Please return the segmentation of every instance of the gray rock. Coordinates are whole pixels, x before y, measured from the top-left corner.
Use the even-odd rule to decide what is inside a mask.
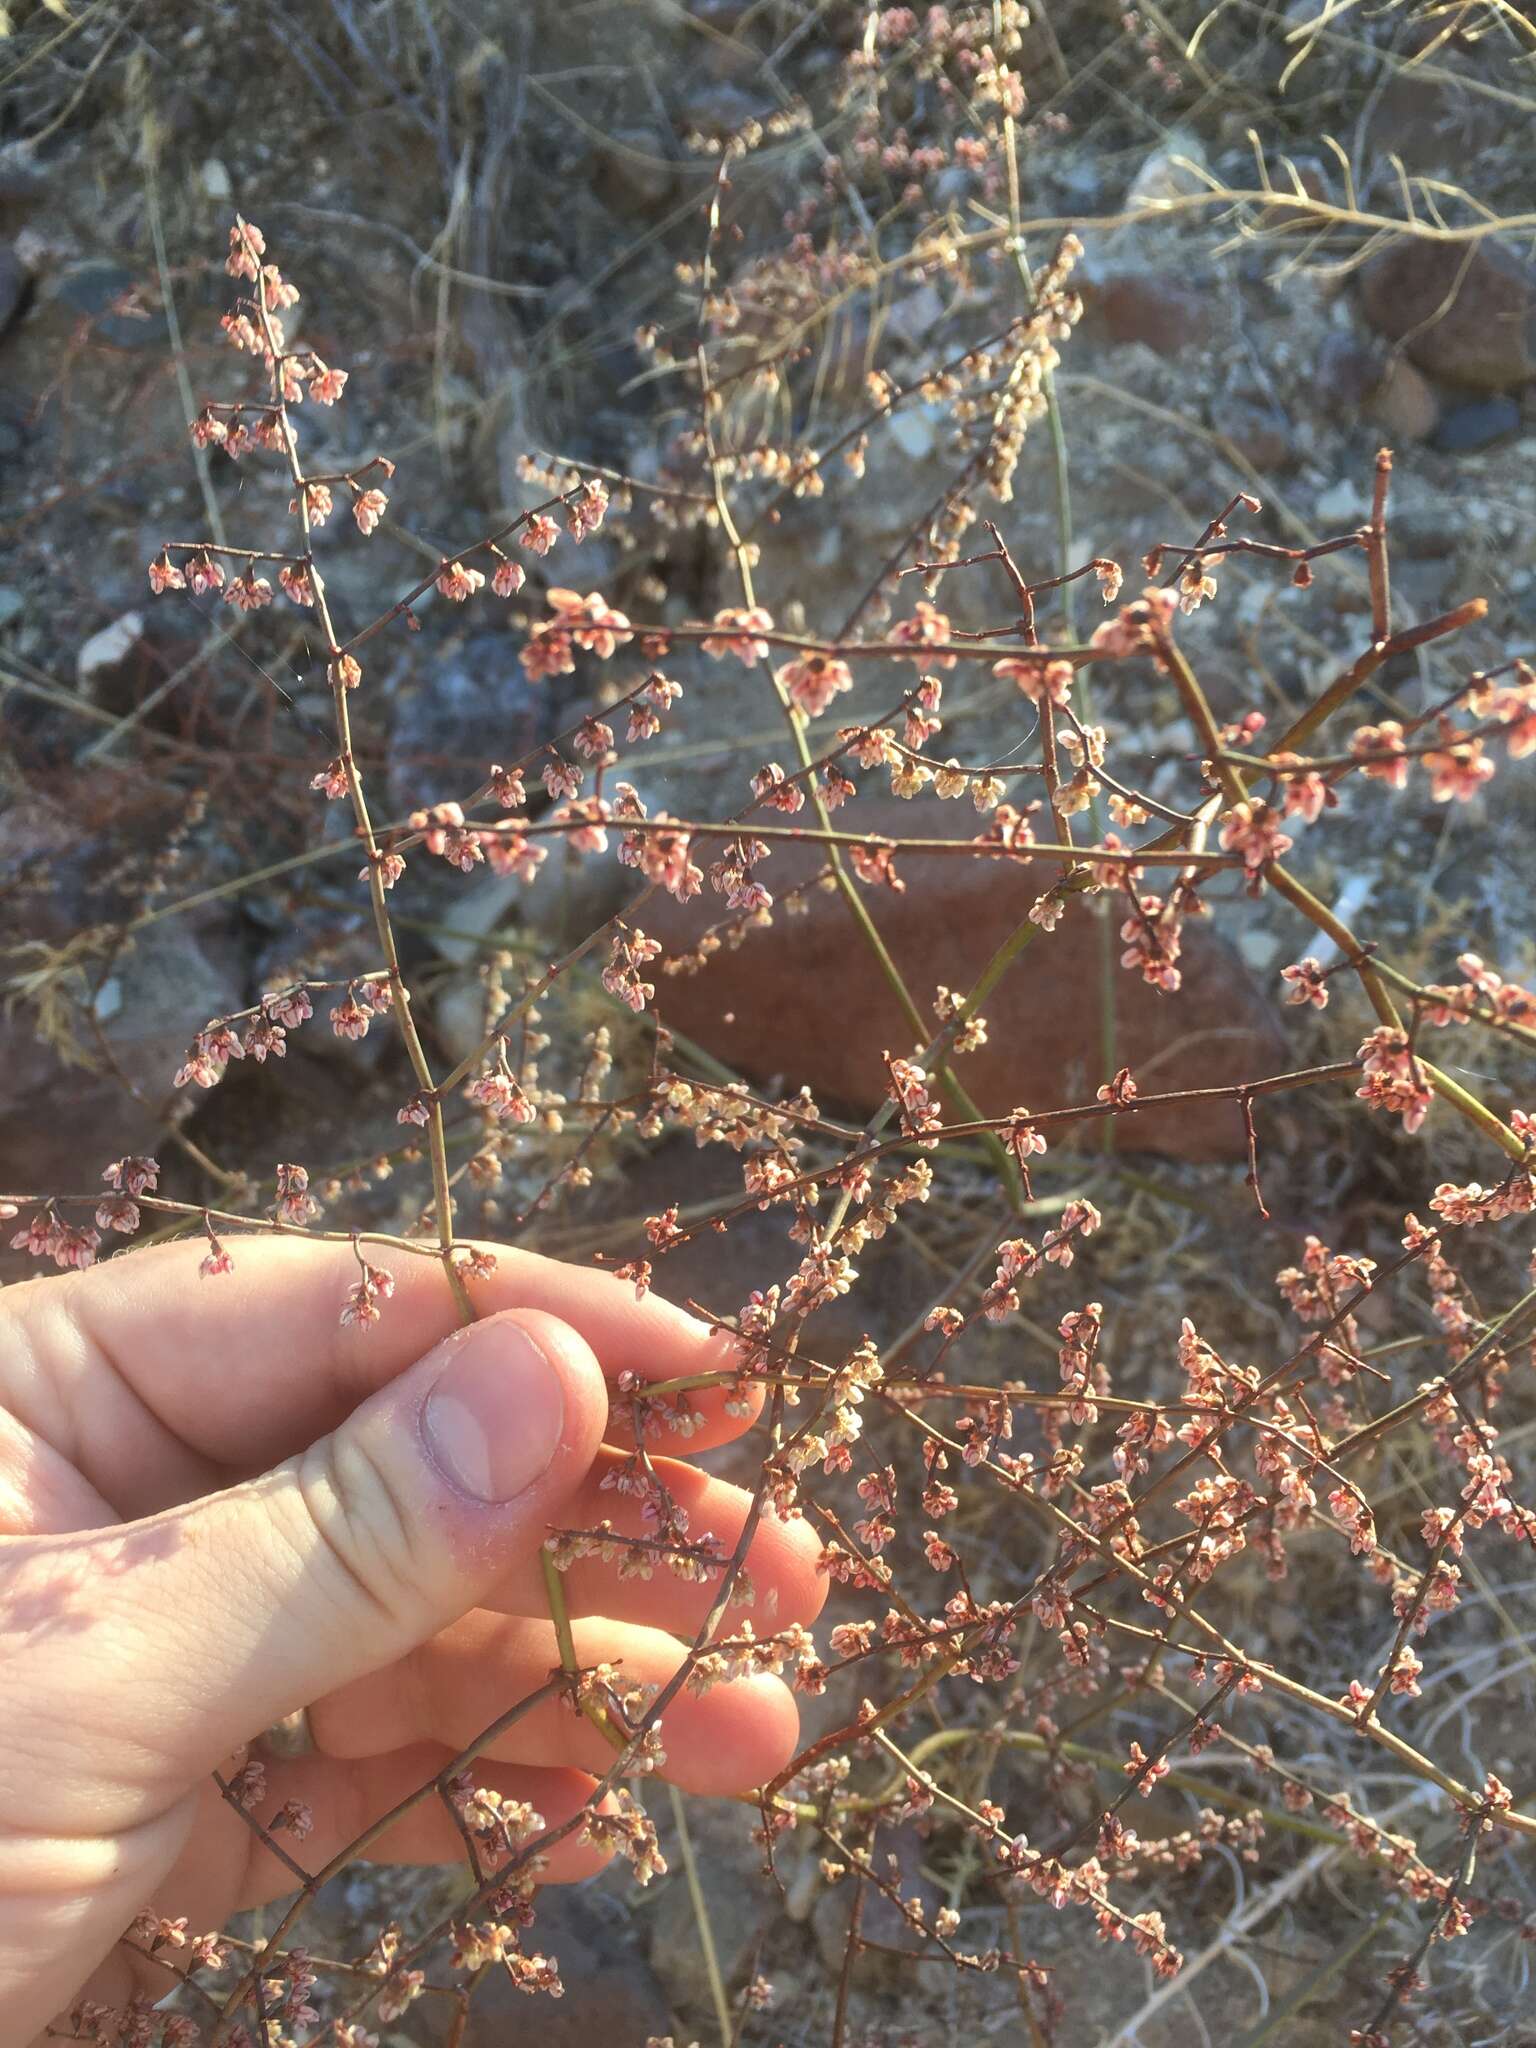
[[[493,1970],[475,1993],[461,2048],[505,2048],[517,2041],[537,2042],[539,2048],[593,2048],[605,2042],[616,2048],[670,2032],[671,2016],[662,1987],[634,1943],[628,1911],[620,1901],[595,1886],[552,1886],[538,1893],[536,1922],[525,1939],[528,1950],[553,1956],[559,1968],[565,1994],[558,2000],[530,1997],[514,1989],[503,1971]]]
[[[748,1841],[741,1814],[715,1810],[705,1801],[689,1802],[689,1823],[698,1860],[718,1967],[728,1990],[735,1992],[745,1980],[766,1928],[777,1923],[781,1911],[777,1894],[762,1876],[760,1856]],[[650,1962],[677,2016],[698,2024],[712,2014],[712,1993],[698,1925],[679,1856],[667,1850],[673,1873],[646,1904]],[[680,2038],[690,2040],[692,2031],[685,2029]]]
[[[126,613],[88,638],[78,649],[76,657],[76,685],[84,695],[96,699],[110,680],[123,672],[140,648],[144,634],[145,619],[142,611],[134,610]]]
[[[1350,329],[1334,328],[1326,334],[1317,352],[1313,385],[1318,401],[1331,416],[1352,420],[1382,381],[1387,361],[1387,352],[1378,341],[1368,340]]]
[[[28,202],[41,194],[45,187],[45,178],[35,159],[31,145],[25,142],[13,142],[0,149],[0,203],[13,204]]]
[[[0,336],[4,333],[21,311],[30,290],[30,276],[13,247],[7,243],[0,243]]]
[[[1520,407],[1516,399],[1508,394],[1464,402],[1443,413],[1431,443],[1441,453],[1466,454],[1490,447],[1509,438],[1518,432],[1522,424]]]
[[[484,632],[472,634],[456,649],[436,657],[429,650],[422,659],[420,678],[400,700],[390,744],[389,781],[391,803],[396,812],[463,795],[482,781],[492,761],[510,764],[538,747],[559,729],[551,683],[529,683],[517,658],[517,649],[510,633]]]
[[[890,1896],[868,1885],[860,1920],[861,1939],[880,1946],[862,1950],[854,1966],[854,1982],[866,1989],[895,1988],[910,1981],[910,1966],[902,1963],[899,1956],[921,1951],[928,1945]],[[876,1837],[871,1861],[884,1877],[893,1877],[903,1900],[917,1900],[929,1925],[944,1899],[921,1869],[922,1842],[910,1826],[882,1830]],[[825,1892],[814,1910],[811,1923],[827,1970],[834,1973],[842,1968],[855,1894],[854,1880],[847,1878]]]
[[[1129,213],[1158,208],[1209,189],[1207,181],[1199,175],[1206,162],[1205,150],[1199,139],[1190,131],[1176,129],[1169,131],[1165,143],[1144,160],[1126,194],[1123,210]]]
[[[117,303],[144,281],[124,267],[110,262],[93,260],[73,265],[61,278],[56,295],[63,304],[92,320],[96,336],[119,348],[163,347],[168,341],[168,328],[163,312],[148,309],[118,312]]]
[[[21,592],[10,586],[0,586],[0,628],[8,625],[23,612],[25,601]]]

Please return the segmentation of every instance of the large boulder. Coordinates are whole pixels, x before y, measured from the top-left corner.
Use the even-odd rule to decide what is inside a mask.
[[[1106,902],[1077,898],[1054,933],[1040,933],[984,1003],[988,1043],[958,1064],[956,1073],[984,1113],[999,1115],[1019,1105],[1038,1111],[1091,1100],[1103,1079],[1104,915],[1115,919],[1108,983],[1114,1004],[1115,1065],[1129,1065],[1143,1094],[1234,1084],[1280,1070],[1288,1055],[1276,1015],[1232,947],[1205,921],[1186,926],[1181,993],[1165,996],[1119,965],[1118,910]],[[877,1106],[886,1088],[881,1053],[910,1054],[913,1034],[840,895],[814,889],[804,916],[776,909],[772,923],[713,955],[696,974],[654,975],[662,1020],[749,1078],[808,1084],[819,1100],[863,1113]],[[938,985],[966,992],[1051,879],[1053,863],[907,854],[897,860],[905,891],[866,890],[863,898],[914,999],[927,1010]],[[1151,1107],[1115,1120],[1118,1147],[1207,1162],[1243,1157],[1246,1136],[1237,1103],[1229,1101]],[[865,800],[836,816],[839,824],[897,837],[973,836],[979,820],[969,805]],[[685,952],[722,913],[722,899],[707,892],[686,906],[654,897],[637,921],[674,952]],[[824,865],[820,849],[782,841],[760,873],[778,899]]]
[[[1536,378],[1536,271],[1491,242],[1437,241],[1403,237],[1361,266],[1358,283],[1360,307],[1371,327],[1391,342],[1402,343],[1409,358],[1422,370],[1451,384],[1484,391],[1510,390]]]

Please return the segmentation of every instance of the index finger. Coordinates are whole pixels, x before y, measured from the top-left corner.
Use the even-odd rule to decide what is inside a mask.
[[[11,1317],[45,1376],[53,1357],[79,1382],[82,1342],[186,1449],[225,1468],[258,1473],[330,1432],[364,1399],[416,1361],[461,1322],[448,1279],[436,1258],[366,1246],[371,1264],[386,1264],[395,1284],[375,1326],[343,1326],[339,1317],[359,1273],[351,1244],[254,1235],[226,1240],[234,1270],[209,1278],[199,1274],[203,1245],[183,1242],[124,1254],[94,1269],[7,1290],[0,1318]],[[739,1355],[733,1340],[673,1305],[599,1270],[575,1267],[525,1251],[485,1246],[497,1261],[490,1275],[467,1282],[478,1313],[533,1306],[562,1319],[584,1336],[611,1381],[627,1370],[649,1382],[734,1369]],[[726,1405],[727,1391],[710,1387],[685,1396],[698,1426],[664,1433],[656,1447],[676,1455],[728,1441],[748,1427],[761,1397]],[[73,1403],[78,1432],[88,1438],[94,1409],[88,1400]],[[100,1447],[105,1466],[121,1459],[121,1437]],[[76,1461],[89,1473],[88,1442],[75,1442]]]

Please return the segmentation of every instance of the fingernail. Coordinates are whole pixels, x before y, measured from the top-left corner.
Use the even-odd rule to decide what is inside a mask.
[[[522,1327],[508,1320],[473,1326],[451,1342],[452,1356],[426,1401],[422,1416],[423,1434],[432,1460],[459,1489],[483,1503],[506,1503],[529,1488],[547,1469],[559,1448],[565,1420],[563,1384],[551,1363]]]

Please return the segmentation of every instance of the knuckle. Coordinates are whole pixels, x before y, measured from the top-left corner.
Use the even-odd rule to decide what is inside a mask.
[[[407,1620],[424,1604],[413,1520],[392,1474],[366,1447],[342,1433],[311,1448],[297,1462],[297,1491],[309,1529],[353,1600],[360,1598],[383,1618],[395,1622]]]

